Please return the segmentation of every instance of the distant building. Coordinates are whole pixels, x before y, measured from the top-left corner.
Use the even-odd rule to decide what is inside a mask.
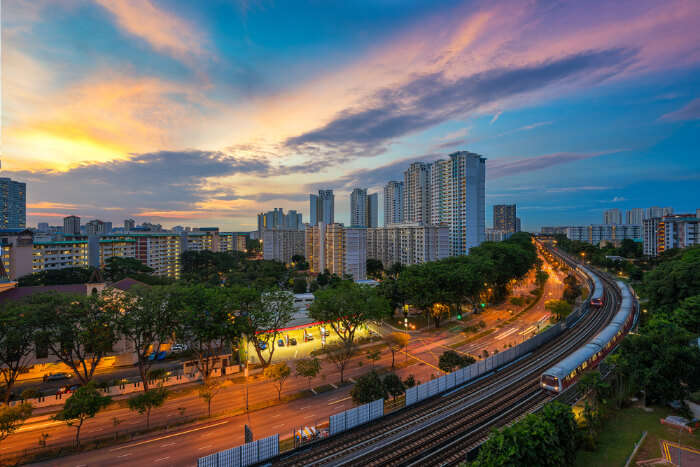
[[[344,227],[341,223],[326,224],[322,222],[316,225],[308,225],[305,232],[305,257],[310,266],[311,272],[322,273],[327,270],[332,274],[336,274],[341,277],[345,274],[351,275],[354,280],[366,279],[366,267],[367,251],[366,228]]]
[[[430,177],[430,165],[423,162],[413,162],[404,173],[403,221],[407,223],[414,223],[429,224],[431,220],[430,210],[431,206]]]
[[[22,229],[26,228],[26,183],[14,181],[9,178],[0,178],[0,229]]]
[[[88,241],[83,239],[75,239],[71,240],[49,241],[33,242],[32,265],[32,272],[36,273],[47,270],[61,269],[73,267],[86,267],[89,265],[88,258]]]
[[[673,215],[673,207],[660,207],[654,206],[646,209],[645,208],[645,212],[644,219],[658,218]]]
[[[617,225],[622,224],[622,214],[620,210],[616,208],[612,209],[604,210],[603,220],[604,225]]]
[[[516,227],[515,232],[521,232],[521,219],[518,217],[516,217]]]
[[[68,216],[63,219],[63,233],[70,235],[80,235],[81,231],[81,221],[80,217],[76,216]]]
[[[49,231],[49,224],[46,222],[39,222],[37,226],[37,231],[43,233],[48,233]]]
[[[124,229],[127,233],[128,232],[134,229],[136,225],[134,219],[128,219],[124,220]]]
[[[638,241],[642,240],[642,228],[638,225],[628,225],[624,224],[616,225],[599,225],[577,226],[567,227],[566,232],[567,238],[573,241],[580,241],[598,245],[601,241],[610,242],[614,244],[619,244],[622,240],[627,239]]]
[[[321,222],[328,224],[334,223],[334,197],[333,190],[319,190],[317,195],[310,194],[310,224],[315,225]]]
[[[657,256],[665,251],[675,248],[687,248],[687,247],[700,244],[700,226],[697,214],[686,214],[670,215],[643,220],[643,251],[646,256]]]
[[[390,181],[384,188],[384,225],[401,223],[404,221],[403,212],[403,208],[404,186],[403,182],[395,181]]]
[[[503,230],[491,229],[486,229],[485,236],[487,242],[500,242],[508,239],[514,233]]]
[[[508,232],[512,233],[517,231],[516,204],[507,205],[503,204],[504,205],[493,205],[493,230]]]
[[[263,231],[263,256],[265,260],[272,260],[281,262],[287,264],[291,263],[294,255],[305,256],[305,232],[300,230],[291,230],[272,229]]]
[[[367,243],[367,258],[380,260],[386,269],[397,263],[407,265],[418,264],[443,259],[449,256],[450,245],[449,240],[449,227],[445,224],[439,225],[395,224],[387,227],[367,229],[366,239]]]
[[[378,221],[378,194],[368,194],[367,189],[359,188],[355,188],[351,194],[350,201],[351,226],[364,227],[377,227]]]
[[[32,273],[33,241],[33,233],[27,229],[0,229],[0,255],[5,275],[9,280],[13,281],[21,277]]]
[[[642,225],[644,217],[644,209],[640,208],[633,208],[627,210],[626,215],[626,224],[633,225]]]
[[[464,151],[450,154],[452,164],[452,211],[450,224],[450,239],[451,245],[450,252],[452,256],[464,255],[468,254],[470,248],[480,245],[485,239],[485,166],[486,158],[476,154]]]
[[[88,222],[85,227],[86,229],[86,233],[88,236],[97,235],[103,235],[109,233],[108,226],[105,222],[100,220],[96,219]]]
[[[541,234],[546,235],[556,235],[560,234],[562,235],[566,235],[568,227],[566,226],[542,226],[540,232],[541,230]]]
[[[299,230],[303,230],[302,215],[295,210],[291,210],[285,215],[283,208],[275,208],[274,210],[258,214],[258,232],[261,239],[263,231],[270,229]]]

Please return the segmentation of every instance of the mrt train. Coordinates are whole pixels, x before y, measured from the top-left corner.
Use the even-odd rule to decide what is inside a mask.
[[[621,307],[610,323],[591,341],[546,371],[541,376],[541,388],[559,393],[575,382],[581,373],[590,368],[594,367],[617,345],[624,335],[631,327],[634,321],[635,309],[634,299],[627,285],[620,281],[616,281],[622,295]]]
[[[593,273],[589,270],[587,268],[581,267],[588,276],[592,278],[593,282],[593,292],[590,301],[590,306],[593,308],[599,309],[603,307],[604,303],[604,292],[603,288],[602,283],[598,275]]]

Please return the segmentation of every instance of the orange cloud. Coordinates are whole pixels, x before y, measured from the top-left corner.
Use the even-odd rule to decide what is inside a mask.
[[[131,35],[144,39],[157,51],[163,52],[176,58],[188,61],[190,57],[202,54],[205,41],[203,35],[187,22],[171,13],[163,10],[154,5],[150,0],[96,0],[97,3],[109,11],[115,18],[119,26]]]
[[[43,202],[38,202],[36,203],[28,203],[27,206],[28,209],[76,209],[81,207],[75,204],[65,203]]]

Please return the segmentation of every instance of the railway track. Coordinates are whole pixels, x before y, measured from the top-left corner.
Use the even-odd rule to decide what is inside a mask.
[[[508,424],[543,405],[553,397],[539,388],[539,376],[549,366],[580,346],[608,322],[617,310],[620,297],[614,284],[608,278],[601,276],[605,288],[606,304],[602,310],[585,314],[575,326],[535,351],[496,371],[488,377],[467,384],[450,392],[407,408],[376,421],[325,441],[291,453],[278,459],[273,465],[450,465],[464,460],[468,452],[485,440],[492,428]]]

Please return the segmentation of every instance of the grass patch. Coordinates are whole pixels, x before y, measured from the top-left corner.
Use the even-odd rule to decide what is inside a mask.
[[[599,434],[597,450],[592,452],[578,450],[575,463],[575,467],[605,467],[615,465],[622,466],[634,448],[634,444],[640,439],[643,431],[648,431],[647,437],[637,453],[636,460],[645,460],[661,457],[659,442],[664,439],[669,441],[678,442],[679,429],[660,424],[660,419],[674,413],[670,408],[654,407],[650,413],[640,408],[632,407],[626,409],[611,411],[604,423],[603,431]],[[700,434],[682,433],[681,438],[682,445],[700,448]]]

